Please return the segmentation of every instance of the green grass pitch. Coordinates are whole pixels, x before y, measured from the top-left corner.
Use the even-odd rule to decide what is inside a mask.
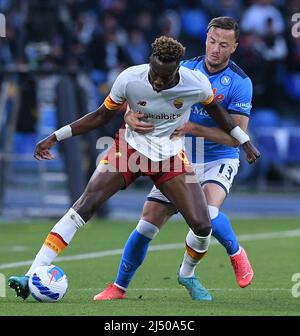
[[[183,242],[187,231],[187,225],[181,221],[170,221],[151,245],[158,249],[149,252],[143,265],[138,271],[130,287],[126,300],[107,302],[94,302],[91,298],[105,287],[106,283],[114,281],[119,263],[120,253],[129,234],[135,226],[135,222],[119,221],[93,220],[77,233],[69,247],[64,251],[61,257],[71,257],[67,260],[55,261],[67,274],[69,281],[69,289],[64,299],[57,303],[37,303],[31,296],[24,302],[19,298],[15,298],[14,291],[6,286],[0,298],[0,316],[54,315],[59,316],[213,316],[238,316],[253,315],[270,316],[300,315],[300,285],[292,279],[293,275],[300,272],[299,254],[300,236],[299,219],[263,219],[233,220],[233,225],[242,245],[246,248],[254,269],[255,275],[253,282],[248,288],[241,289],[237,286],[229,260],[223,247],[213,241],[206,256],[196,271],[204,286],[210,289],[213,296],[213,302],[192,301],[184,288],[178,285],[176,274],[184,252]],[[10,276],[23,274],[29,267],[24,262],[32,260],[55,222],[34,222],[28,223],[9,223],[0,225],[0,270],[2,281]],[[18,266],[8,265],[17,262],[22,262]],[[108,250],[106,255],[100,253]]]

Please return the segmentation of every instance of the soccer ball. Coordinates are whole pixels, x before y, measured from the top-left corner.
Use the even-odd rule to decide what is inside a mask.
[[[29,278],[29,288],[34,299],[40,302],[56,302],[61,300],[65,296],[68,286],[68,280],[66,275],[62,269],[54,265],[48,266],[40,266],[36,268]]]

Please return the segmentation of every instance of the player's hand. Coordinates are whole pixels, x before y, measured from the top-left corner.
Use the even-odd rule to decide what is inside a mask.
[[[256,147],[249,141],[248,141],[242,145],[241,146],[246,154],[246,158],[249,164],[256,162],[256,160],[260,157],[260,153]]]
[[[131,110],[130,110],[125,114],[124,119],[127,124],[128,124],[131,129],[138,133],[144,134],[149,132],[153,131],[154,127],[154,125],[150,123],[139,120],[144,117],[144,114],[143,113],[135,112]]]
[[[56,136],[53,134],[51,134],[51,135],[44,139],[39,142],[36,146],[34,152],[34,157],[38,160],[51,160],[55,157],[51,154],[50,149],[50,148],[54,146],[57,142]]]
[[[192,123],[188,121],[184,125],[177,128],[175,130],[171,135],[171,138],[179,137],[183,137],[184,136],[188,133],[191,133],[192,129]]]

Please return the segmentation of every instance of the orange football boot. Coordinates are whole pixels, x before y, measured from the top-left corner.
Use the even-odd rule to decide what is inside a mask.
[[[239,254],[232,256],[230,256],[231,263],[233,267],[237,283],[242,288],[247,287],[251,282],[254,275],[254,273],[246,253],[244,249],[242,247],[241,250]]]
[[[93,300],[99,301],[104,300],[109,300],[124,299],[126,298],[126,294],[124,290],[121,289],[114,284],[108,284],[108,286],[101,292],[95,296],[94,296]]]

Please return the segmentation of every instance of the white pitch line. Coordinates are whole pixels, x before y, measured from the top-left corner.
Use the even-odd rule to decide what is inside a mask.
[[[186,291],[186,289],[182,288],[129,288],[128,291],[179,291]],[[291,292],[291,289],[285,288],[247,288],[247,290],[254,291],[287,291]],[[207,288],[208,290],[215,291],[241,291],[241,289],[239,288]],[[104,290],[104,288],[73,288],[75,289],[70,289],[70,291],[91,291]]]
[[[28,246],[18,245],[12,245],[10,246],[1,246],[0,249],[0,253],[7,252],[23,252],[30,249],[29,248]]]
[[[275,232],[270,232],[250,234],[241,235],[237,237],[239,241],[248,241],[265,240],[281,238],[292,238],[300,236],[300,229],[296,229],[298,230],[294,230]],[[81,260],[106,257],[116,255],[120,255],[123,253],[123,249],[116,249],[112,250],[101,251],[75,255],[71,256],[59,257],[54,260],[56,261],[66,261]],[[184,243],[174,243],[172,244],[162,244],[158,245],[150,246],[149,251],[154,251],[171,250],[184,248]],[[16,262],[12,263],[0,264],[0,270],[8,269],[13,268],[27,266],[32,264],[33,260],[29,260],[25,261]],[[211,242],[211,244],[217,244],[217,242],[214,238]]]

